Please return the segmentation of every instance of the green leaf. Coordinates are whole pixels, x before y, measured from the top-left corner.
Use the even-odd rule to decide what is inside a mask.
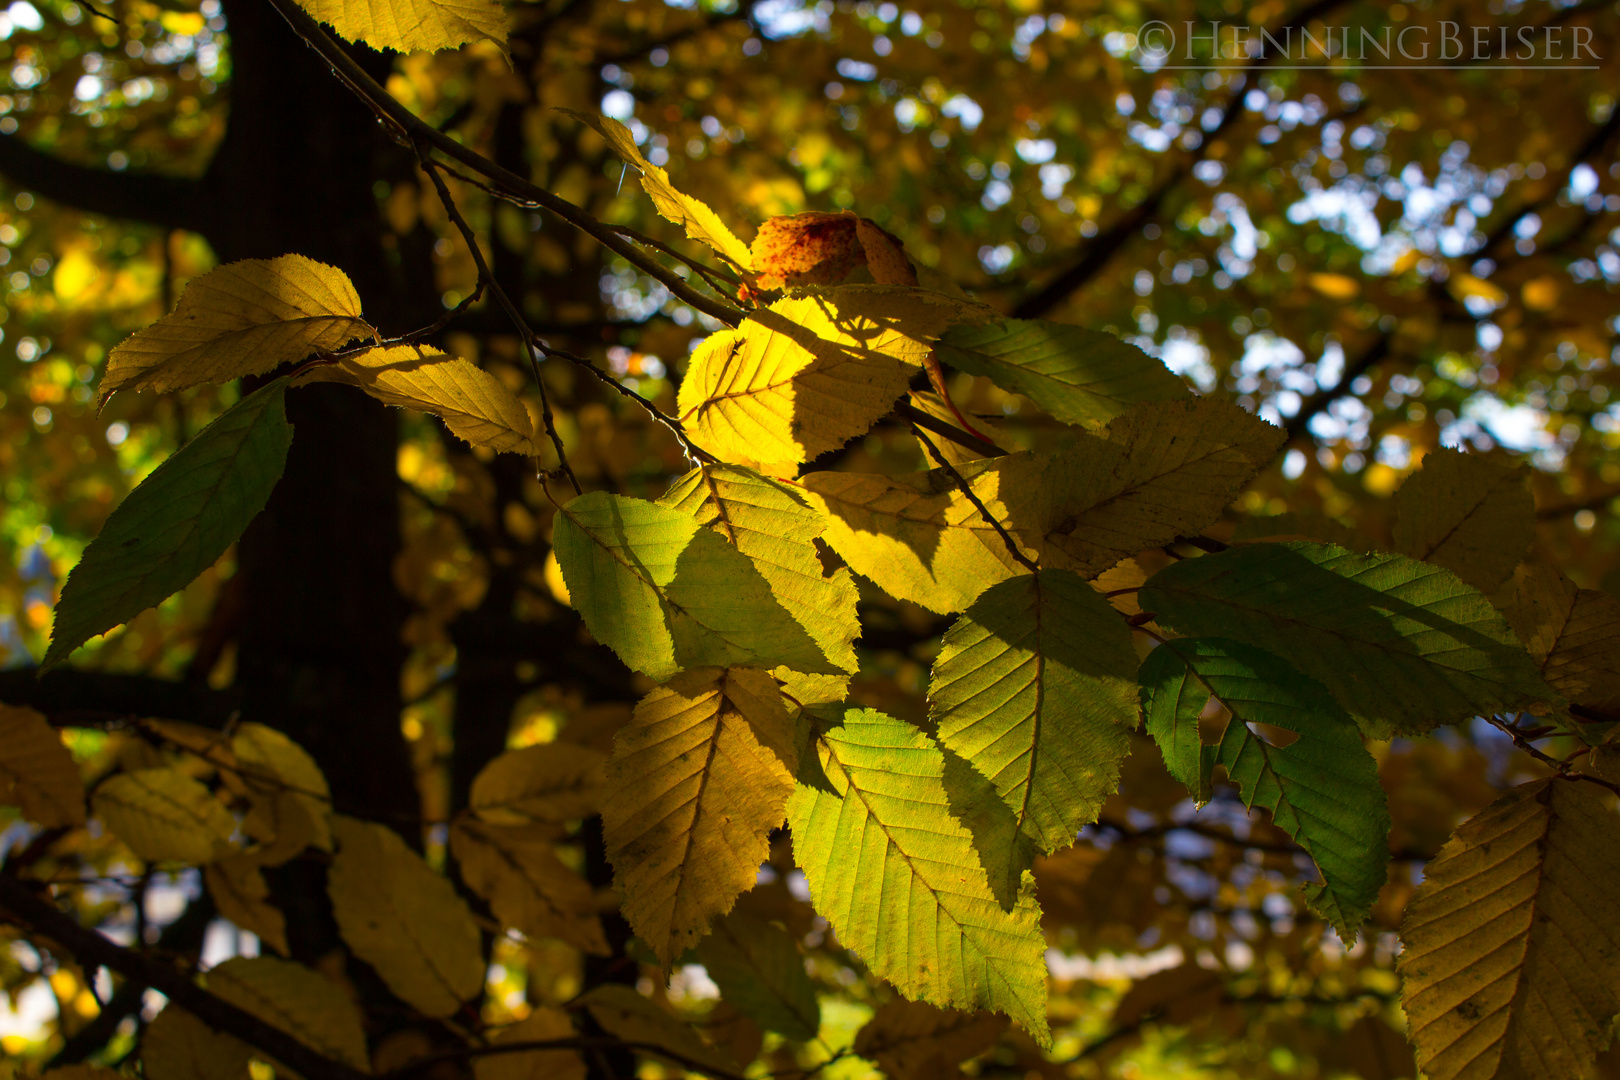
[[[1217,748],[1203,743],[1200,730],[1201,717],[1210,699],[1209,688],[1197,680],[1176,651],[1158,647],[1142,661],[1138,674],[1144,726],[1159,748],[1168,772],[1187,789],[1200,807],[1211,799],[1211,775]]]
[[[1330,544],[1289,542],[1248,545],[1172,564],[1151,578],[1138,593],[1138,602],[1164,625],[1190,636],[1231,637],[1262,647],[1324,685],[1371,738],[1388,738],[1394,732],[1422,732],[1483,713],[1526,708],[1558,700],[1505,621],[1480,594],[1443,569],[1394,554],[1353,554]]]
[[[1048,321],[999,318],[980,323],[957,325],[942,336],[937,347],[940,361],[960,371],[989,378],[1004,390],[1024,395],[1065,424],[1086,424],[1107,421],[1137,402],[1183,398],[1189,394],[1185,383],[1158,360],[1111,334]]]
[[[804,497],[792,488],[737,465],[701,465],[676,482],[659,503],[685,513],[720,535],[750,559],[769,586],[773,596],[808,634],[832,664],[852,674],[859,667],[853,644],[861,629],[856,611],[857,591],[848,568],[826,573],[813,541],[827,529],[827,519],[808,505]]]
[[[1596,1055],[1608,1048],[1620,996],[1620,847],[1614,843],[1616,820],[1611,797],[1594,784],[1546,778],[1514,789],[1458,828],[1426,870],[1424,880],[1407,907],[1401,928],[1402,1003],[1423,1076],[1434,1080],[1596,1077]]]
[[[641,500],[592,491],[559,509],[554,528],[554,549],[571,597],[594,636],[614,649],[628,666],[662,682],[684,669],[705,666],[788,667],[798,671],[831,675],[839,670],[773,595],[767,582],[746,556],[682,511]]]
[[[1045,949],[1031,877],[1026,879],[1014,910],[1004,911],[991,891],[969,831],[952,816],[944,782],[945,756],[935,744],[917,728],[873,710],[848,710],[841,726],[825,731],[819,743],[821,766],[833,791],[801,783],[787,805],[796,859],[806,876],[816,910],[828,919],[841,941],[906,996],[942,1006],[1003,1011],[1047,1046]]]
[[[801,1042],[815,1039],[820,1028],[820,1011],[815,989],[806,971],[803,957],[792,935],[775,925],[736,910],[714,922],[713,933],[697,946],[696,957],[722,992],[722,999],[763,1028]]]
[[[1197,532],[1216,519],[1254,476],[1272,460],[1286,435],[1230,402],[1197,397],[1189,400],[1147,402],[1110,422],[1103,438],[1081,436],[1072,448],[1052,457],[1041,484],[1048,502],[1042,563],[1093,577],[1128,556]]]
[[[1403,483],[1393,499],[1396,513],[1393,534],[1396,551],[1450,569],[1462,580],[1485,592],[1493,592],[1511,575],[1535,536],[1535,507],[1523,466],[1512,466],[1446,449],[1437,449],[1424,456],[1421,468]]]
[[[223,555],[265,505],[284,468],[293,432],[284,412],[285,380],[277,380],[248,396],[219,417],[149,475],[114,511],[70,574],[57,607],[51,642],[42,666],[47,668],[63,661],[84,642],[124,622],[184,587]]]
[[[1238,642],[1210,638],[1172,640],[1154,651],[1152,672],[1144,665],[1144,684],[1150,675],[1148,716],[1169,711],[1156,700],[1162,697],[1177,702],[1196,700],[1193,681],[1208,689],[1233,714],[1214,756],[1241,790],[1246,806],[1265,806],[1274,821],[1315,860],[1324,884],[1306,887],[1310,905],[1332,923],[1346,942],[1352,941],[1386,880],[1390,818],[1376,766],[1352,720],[1323,688],[1274,655]],[[1299,737],[1281,748],[1250,729],[1258,723],[1295,733]],[[1161,735],[1150,718],[1150,730],[1158,740]]]
[[[1120,764],[1130,750],[1129,732],[1136,720],[1136,690],[1129,674],[1138,662],[1127,623],[1106,599],[1077,575],[1063,570],[1047,570],[1006,580],[986,590],[945,634],[930,689],[930,712],[940,743],[992,782],[1013,840],[991,856],[981,835],[980,851],[998,897],[1007,903],[1036,853],[1051,853],[1073,843],[1080,828],[1095,820],[1104,800],[1117,786]]]

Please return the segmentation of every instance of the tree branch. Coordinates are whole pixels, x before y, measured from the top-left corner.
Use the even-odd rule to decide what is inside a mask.
[[[325,1057],[288,1034],[196,985],[187,973],[118,944],[85,927],[16,878],[0,874],[0,904],[25,931],[47,938],[66,948],[85,968],[104,966],[130,980],[157,990],[212,1028],[236,1036],[310,1080],[365,1080],[366,1074],[350,1066]]]
[[[41,676],[36,667],[0,671],[0,703],[36,708],[56,726],[98,726],[132,717],[158,717],[185,721],[215,729],[221,728],[239,705],[234,694],[201,685],[145,676],[57,668]]]
[[[61,204],[104,216],[206,233],[212,207],[202,180],[143,172],[121,172],[70,163],[36,148],[16,135],[0,135],[0,173],[13,183]]]

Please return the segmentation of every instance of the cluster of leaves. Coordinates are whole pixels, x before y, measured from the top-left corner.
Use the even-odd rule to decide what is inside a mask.
[[[603,952],[602,904],[570,864],[579,819],[600,813],[619,907],[659,968],[699,961],[753,1032],[807,1044],[818,1036],[816,991],[803,962],[806,914],[756,884],[761,864],[790,865],[770,841],[785,821],[815,909],[837,944],[907,998],[1004,1014],[1047,1043],[1049,917],[1068,873],[1093,911],[1123,862],[1079,868],[1092,854],[1070,847],[1154,747],[1165,769],[1201,805],[1225,779],[1307,858],[1309,906],[1347,942],[1378,907],[1387,880],[1389,814],[1371,741],[1424,736],[1440,726],[1492,715],[1521,740],[1552,730],[1577,741],[1589,759],[1517,789],[1459,829],[1429,867],[1402,923],[1404,1002],[1427,1075],[1586,1075],[1616,1010],[1612,887],[1620,868],[1604,853],[1620,607],[1544,565],[1521,566],[1534,507],[1522,473],[1475,456],[1433,452],[1395,495],[1387,554],[1321,520],[1257,523],[1231,547],[1201,535],[1274,459],[1278,429],[1217,397],[1193,397],[1161,364],[1112,336],[1037,319],[1003,318],[915,264],[889,232],[854,214],[797,214],[767,221],[745,245],[708,206],[678,190],[612,120],[598,131],[687,238],[710,245],[727,269],[691,267],[745,307],[694,351],[671,417],[692,468],[657,500],[598,491],[557,507],[552,542],[563,591],[597,639],[657,685],[618,731],[611,757],[564,740],[507,753],[476,782],[447,842],[463,896],[390,828],[331,813],[325,782],[308,757],[269,729],[245,724],[228,735],[147,722],[164,756],[94,778],[94,816],[141,861],[202,867],[221,912],[285,954],[285,913],[269,903],[264,871],[296,857],[328,862],[331,904],[347,947],[417,1016],[450,1020],[484,987],[481,928]],[[298,256],[231,264],[192,282],[170,316],[111,355],[100,389],[186,390],[294,367],[232,406],[126,498],[63,589],[47,664],[138,614],[212,566],[266,502],[293,438],[283,395],[315,380],[348,383],[390,405],[429,412],[474,446],[539,459],[551,485],[573,476],[548,419],[470,361],[426,344],[434,329],[385,342],[342,272]],[[479,1072],[579,1074],[597,1028],[619,1043],[712,1076],[739,1071],[760,1051],[746,1034],[729,1043],[716,1022],[703,1038],[646,998],[606,985],[580,996],[569,1011],[540,1007],[495,1037],[468,1042]],[[205,988],[317,1051],[327,1063],[387,1072],[399,1059],[368,1057],[362,1018],[334,983],[311,969],[265,956],[216,966]],[[929,682],[926,717],[891,715],[854,698],[862,583],[950,618]],[[902,1003],[888,1005],[860,1034],[852,1049],[895,1076],[936,1075],[1002,1038],[1005,1021]],[[6,711],[2,794],[44,828],[85,824],[82,782],[44,721],[26,710]],[[499,5],[308,5],[349,37],[403,49],[501,39]],[[149,1076],[237,1076],[276,1048],[211,1027],[177,999],[144,1034],[138,1055]],[[944,369],[979,378],[1065,425],[1040,452],[1003,453],[994,432],[953,403]],[[1119,1030],[1166,1015],[1173,1024],[1205,1021],[1223,1006],[1212,977],[1195,963],[1145,980],[1114,1009]],[[815,471],[878,423],[914,423],[927,472]],[[700,307],[727,322],[729,296]]]

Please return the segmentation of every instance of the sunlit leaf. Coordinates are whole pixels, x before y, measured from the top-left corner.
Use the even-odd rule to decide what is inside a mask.
[[[318,20],[328,23],[348,41],[368,44],[378,50],[391,49],[403,52],[451,49],[467,44],[488,40],[504,48],[510,23],[504,7],[495,0],[298,0]]]
[[[852,673],[858,667],[853,644],[861,629],[856,612],[857,591],[847,568],[827,573],[813,542],[829,527],[827,519],[811,507],[800,490],[737,466],[718,464],[700,466],[675,482],[659,503],[680,510],[723,537],[752,561],[783,608],[805,629],[825,656],[837,667]]]
[[[282,474],[293,433],[284,413],[285,382],[278,380],[245,397],[154,470],[114,511],[69,576],[57,607],[50,646],[42,666],[59,664],[88,639],[112,629],[184,587],[223,555],[263,508]]]
[[[358,338],[374,338],[376,332],[361,316],[360,298],[344,272],[298,254],[267,260],[245,260],[221,266],[189,282],[173,313],[131,336],[111,351],[99,389],[103,399],[122,389],[170,391],[265,373],[320,352],[331,352]]]
[[[769,852],[768,834],[782,823],[798,760],[790,722],[775,682],[764,672],[747,668],[690,671],[648,695],[637,707],[631,722],[618,733],[602,807],[604,837],[627,920],[666,965],[706,934],[711,920],[729,910],[738,896],[752,886]]]
[[[687,667],[744,665],[828,673],[838,671],[806,632],[772,595],[769,584],[744,554],[679,509],[595,491],[560,507],[554,528],[554,550],[576,605],[593,635],[614,649],[628,666],[660,681]]]
[[[1045,1011],[1046,977],[1038,907],[1028,878],[1012,912],[1004,911],[993,895],[968,830],[952,814],[945,786],[945,756],[919,729],[872,710],[848,710],[841,725],[824,731],[819,741],[820,763],[831,791],[801,782],[787,806],[796,859],[806,876],[816,910],[828,919],[842,944],[906,996],[941,1006],[1002,1011],[1044,1043],[1049,1040]]]
[[[1601,788],[1589,783],[1545,779],[1518,787],[1461,826],[1429,865],[1401,923],[1402,1002],[1423,1075],[1433,1080],[1482,1077],[1592,1077],[1597,1053],[1609,1046],[1612,1020],[1620,1008],[1620,850],[1613,842],[1616,819]]]

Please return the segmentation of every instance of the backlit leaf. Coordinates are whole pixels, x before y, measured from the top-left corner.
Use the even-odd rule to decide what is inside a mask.
[[[585,1062],[577,1050],[537,1050],[487,1055],[476,1058],[473,1065],[475,1080],[586,1080]],[[578,1035],[568,1014],[560,1010],[543,1006],[534,1009],[528,1016],[503,1030],[491,1041],[492,1045],[574,1038]]]
[[[590,954],[609,955],[593,888],[558,858],[548,837],[531,826],[499,826],[464,818],[454,823],[450,832],[450,849],[466,885],[489,902],[491,911],[500,922],[530,937],[558,938]]]
[[[838,284],[867,257],[857,229],[858,218],[852,213],[808,212],[769,218],[760,227],[751,246],[752,269],[756,272],[758,286],[765,289]]]
[[[766,580],[744,554],[682,511],[641,500],[593,491],[559,508],[554,527],[554,549],[575,604],[594,636],[614,649],[629,667],[664,681],[680,670],[702,666],[748,665],[769,668],[781,665],[805,672],[832,673],[838,670],[773,595]]]
[[[790,721],[775,682],[763,671],[743,668],[709,669],[687,672],[642,699],[629,725],[618,732],[614,755],[609,762],[602,811],[604,838],[627,920],[665,965],[707,934],[710,921],[730,909],[738,896],[754,884],[760,866],[769,856],[768,834],[782,823],[797,763]]]
[[[605,756],[594,749],[563,742],[536,744],[499,755],[481,770],[471,786],[469,806],[482,819],[497,824],[520,824],[528,822],[562,823],[589,816],[597,810]]]
[[[928,1003],[896,999],[882,1006],[856,1034],[854,1049],[860,1056],[877,1062],[891,1080],[925,1080],[961,1075],[956,1066],[992,1047],[1008,1026],[1005,1018],[986,1011],[969,1012],[938,1008]]]
[[[1004,911],[991,891],[969,831],[952,816],[944,782],[945,756],[927,736],[911,725],[869,709],[844,712],[842,725],[825,730],[819,744],[821,765],[832,791],[801,783],[787,805],[796,859],[805,874],[816,910],[829,920],[841,943],[861,957],[876,976],[889,980],[904,995],[945,1007],[1003,1011],[1044,1044],[1050,1040],[1045,1016],[1046,976],[1038,907],[1028,878],[1012,912]]]
[[[488,40],[504,48],[510,21],[503,6],[495,0],[299,0],[300,5],[321,22],[328,23],[348,41],[368,44],[377,50],[392,49],[401,52],[452,49],[465,44]]]
[[[117,773],[97,786],[92,799],[93,813],[140,857],[150,861],[176,861],[203,864],[230,852],[226,845],[237,824],[223,804],[205,786],[178,769],[164,767]]]
[[[997,318],[953,327],[941,337],[938,346],[940,361],[960,371],[989,378],[1007,392],[1023,394],[1062,422],[1073,424],[1093,424],[1110,420],[1138,402],[1188,397],[1187,385],[1160,361],[1112,334],[1041,320]]]
[[[234,1036],[214,1030],[180,1007],[172,1004],[163,1009],[141,1035],[140,1056],[143,1077],[149,1080],[249,1080],[248,1065],[253,1052],[249,1046]]]
[[[84,785],[78,769],[59,732],[49,724],[43,715],[33,709],[0,704],[0,805],[19,806],[25,820],[44,828],[68,827],[83,824],[86,820]]]
[[[1610,1043],[1611,1022],[1620,1008],[1620,850],[1613,842],[1616,820],[1605,793],[1594,784],[1545,779],[1518,787],[1461,826],[1430,863],[1401,923],[1402,1002],[1423,1075],[1431,1079],[1593,1077],[1596,1055]]]
[[[530,457],[540,455],[533,420],[526,407],[500,379],[463,358],[451,356],[425,346],[401,345],[370,350],[340,359],[336,365],[312,368],[309,381],[333,381],[354,385],[385,404],[438,415],[453,434],[471,444]]]
[[[1164,625],[1189,635],[1236,638],[1271,652],[1325,686],[1370,737],[1387,738],[1393,732],[1419,732],[1478,714],[1518,709],[1557,699],[1502,617],[1481,595],[1446,570],[1394,554],[1353,554],[1330,544],[1289,542],[1248,545],[1172,564],[1152,577],[1138,594],[1138,602]]]
[[[335,814],[332,828],[339,847],[328,874],[328,891],[342,938],[356,956],[372,966],[395,994],[427,1016],[448,1017],[483,988],[485,967],[478,927],[466,905],[446,878],[436,873],[390,828]]]
[[[1058,569],[1007,579],[985,591],[945,634],[929,690],[930,712],[940,743],[990,780],[1001,803],[1012,841],[994,857],[979,849],[998,896],[1015,897],[1021,875],[1037,853],[1049,853],[1072,844],[1081,827],[1095,820],[1103,801],[1117,786],[1119,765],[1130,749],[1129,732],[1136,722],[1136,689],[1128,676],[1137,661],[1128,626],[1105,598],[1076,575]]]
[[[51,642],[42,666],[59,664],[88,639],[112,629],[184,587],[223,555],[263,508],[282,473],[293,433],[284,413],[285,382],[279,380],[256,391],[225,412],[144,479],[113,512],[70,574],[57,607]]]
[[[1550,685],[1575,704],[1594,706],[1609,711],[1620,709],[1620,600],[1606,592],[1578,588],[1556,569],[1544,566],[1525,566],[1515,580],[1511,597],[1503,612]]]
[[[812,508],[799,490],[735,465],[701,465],[676,482],[659,503],[684,512],[719,534],[751,560],[769,586],[774,597],[807,632],[826,657],[844,671],[855,672],[857,665],[853,642],[861,630],[856,612],[857,592],[850,572],[845,567],[827,574],[813,542],[829,525],[825,517]]]
[[[738,909],[714,921],[712,934],[699,943],[695,955],[721,991],[724,1000],[765,1029],[798,1041],[814,1040],[820,1028],[820,1011],[815,989],[806,972],[804,960],[793,937],[784,930]]]
[[[1464,582],[1491,593],[1511,575],[1535,536],[1534,502],[1526,482],[1526,470],[1443,448],[1427,453],[1418,471],[1408,478],[1394,496],[1396,517],[1392,534],[1396,551],[1450,569]]]
[[[620,122],[609,117],[588,114],[569,109],[560,110],[595,129],[615,152],[639,172],[642,186],[661,216],[683,227],[688,237],[705,243],[740,269],[748,270],[752,262],[749,247],[740,241],[712,208],[696,198],[681,193],[672,184],[666,170],[650,163],[642,154],[631,132]]]
[[[782,299],[765,310],[756,310],[736,329],[711,335],[694,352],[678,398],[678,414],[695,440],[722,459],[758,462],[774,470],[788,470],[862,434],[891,410],[931,347],[929,343],[955,318],[961,306],[937,293],[891,286],[853,285],[824,289],[812,295]]]
[[[131,336],[111,351],[99,389],[103,400],[120,389],[171,391],[265,373],[320,352],[331,352],[357,338],[375,338],[376,331],[361,317],[360,298],[344,272],[300,255],[287,255],[268,260],[245,260],[220,266],[188,283],[173,313]]]
[[[1386,880],[1390,819],[1376,766],[1352,720],[1322,687],[1271,654],[1239,642],[1211,639],[1176,639],[1156,648],[1142,668],[1150,732],[1159,737],[1162,730],[1153,721],[1168,710],[1159,700],[1197,700],[1186,683],[1201,683],[1233,714],[1214,756],[1241,791],[1245,804],[1267,808],[1274,824],[1289,834],[1315,861],[1325,884],[1307,886],[1307,900],[1351,942]],[[1278,748],[1250,728],[1259,723],[1295,733],[1298,738]]]
[[[1207,397],[1178,401],[1156,401],[1138,405],[1109,424],[1103,438],[1079,437],[1072,448],[1052,457],[1044,481],[1050,506],[1042,558],[1045,563],[1091,577],[1138,551],[1171,542],[1176,536],[1194,534],[1216,519],[1256,473],[1271,461],[1286,435],[1231,403]]]
[[[942,469],[894,476],[843,472],[810,472],[800,480],[828,520],[824,540],[854,569],[893,596],[943,614],[963,610],[988,586],[1026,571],[1010,554],[1002,538],[964,495],[954,479]],[[1037,492],[1039,461],[1026,454],[967,463],[957,469],[994,517],[1015,529],[1020,520],[1033,520],[1040,515],[1023,507]]]
[[[265,944],[283,956],[289,956],[285,916],[282,910],[269,902],[269,887],[263,875],[260,863],[250,855],[234,855],[214,862],[204,867],[204,881],[222,917],[256,936]]]
[[[363,1070],[368,1069],[369,1059],[359,1009],[343,988],[312,969],[293,962],[262,956],[232,958],[210,969],[206,977],[208,991],[254,1015],[329,1058]]]

